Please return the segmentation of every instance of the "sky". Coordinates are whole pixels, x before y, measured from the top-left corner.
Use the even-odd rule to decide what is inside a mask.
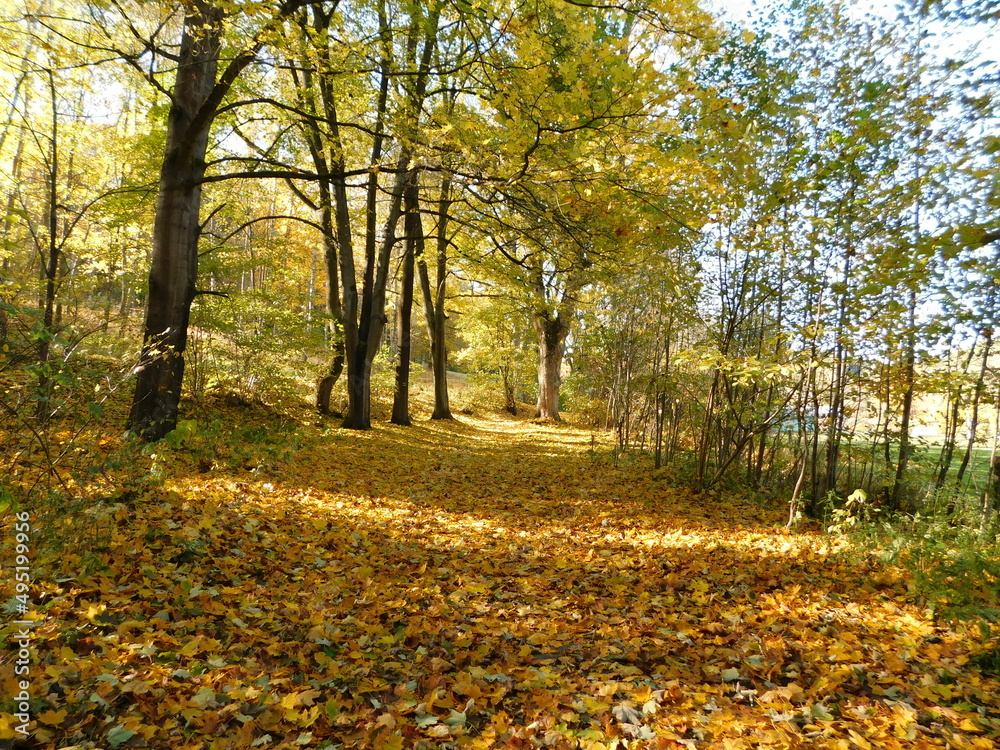
[[[940,24],[931,24],[933,44],[941,53],[944,58],[959,56],[975,48],[979,59],[996,61],[999,51],[995,41],[1000,31],[995,24],[980,23],[947,30]],[[705,5],[714,12],[733,21],[744,23],[768,5],[767,1],[761,2],[754,0],[706,0]],[[871,14],[886,17],[894,16],[899,3],[883,0],[855,0],[851,4],[856,8],[859,15]]]

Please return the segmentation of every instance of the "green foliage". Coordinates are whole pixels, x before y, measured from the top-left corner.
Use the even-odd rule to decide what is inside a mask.
[[[831,523],[827,531],[834,534],[849,532],[864,524],[871,524],[879,515],[878,509],[869,502],[868,493],[862,489],[855,489],[842,504],[838,502],[838,498],[833,491],[829,492],[822,506],[829,516]]]
[[[478,414],[489,412],[511,411],[504,379],[504,373],[499,370],[494,371],[474,372],[468,375],[464,386],[454,391],[450,397],[453,408],[461,414]],[[521,381],[510,394],[515,408],[519,415],[530,415],[535,407],[533,403],[537,397],[537,383],[530,381]]]
[[[245,469],[269,464],[263,435],[247,434],[247,454],[213,425],[212,405],[245,408],[309,395],[331,361],[333,320],[320,310],[359,293],[363,329],[379,330],[393,298],[398,252],[401,227],[383,226],[401,156],[413,171],[425,236],[424,261],[448,257],[430,274],[447,314],[450,353],[470,378],[453,400],[456,411],[518,407],[536,396],[539,340],[567,346],[560,403],[617,434],[616,463],[652,450],[674,480],[720,488],[789,489],[805,466],[803,494],[836,532],[861,533],[885,521],[886,504],[982,534],[983,510],[964,506],[993,480],[980,464],[969,471],[975,489],[951,500],[923,490],[934,477],[931,451],[915,444],[915,425],[939,419],[938,392],[957,405],[949,426],[966,424],[980,404],[974,457],[995,430],[997,381],[984,340],[998,321],[996,227],[998,142],[987,127],[998,100],[994,65],[944,54],[927,40],[928,21],[909,5],[894,19],[856,14],[849,4],[787,1],[758,18],[753,30],[720,31],[695,6],[665,2],[654,9],[667,23],[649,24],[651,7],[599,8],[547,1],[515,20],[498,4],[371,7],[338,5],[324,30],[271,22],[267,3],[227,7],[223,58],[265,44],[217,108],[200,211],[199,265],[186,359],[186,395],[197,404],[163,441],[147,449],[106,439],[125,420],[109,400],[136,358],[154,220],[174,65],[149,66],[156,86],[143,88],[137,71],[93,58],[102,44],[169,46],[182,21],[163,6],[102,4],[91,25],[53,14],[51,39],[33,24],[4,26],[0,73],[26,87],[13,93],[0,144],[0,254],[6,279],[0,330],[6,494],[45,504],[134,461],[134,470],[105,499],[143,498],[167,459]],[[387,417],[395,364],[383,341],[370,386],[375,419]],[[23,94],[44,81],[55,54],[66,74],[42,97]],[[324,274],[333,259],[341,275],[329,301]],[[50,323],[36,310],[48,275]],[[92,108],[122,113],[115,124],[94,118]],[[915,416],[904,425],[904,401],[916,391]],[[347,184],[310,175],[351,172]],[[332,398],[345,402],[345,375]],[[63,229],[47,238],[52,216]]]
[[[140,473],[143,465],[119,439],[122,417],[112,406],[130,376],[127,357],[115,359],[93,353],[103,346],[94,340],[100,332],[69,325],[46,329],[37,310],[12,297],[1,302],[5,332],[0,361],[0,443],[4,448],[0,456],[0,520],[13,509],[29,511],[37,543],[50,550],[78,548],[92,554],[105,546],[114,521],[100,501],[138,496],[137,487],[109,486],[108,473],[126,465]],[[46,361],[38,361],[38,343],[43,341],[48,345]]]
[[[142,486],[135,489],[136,494],[159,486],[164,477],[185,467],[197,473],[220,472],[266,472],[278,465],[287,462],[304,443],[298,423],[281,412],[260,404],[227,405],[227,409],[236,409],[242,423],[234,429],[218,417],[209,421],[179,420],[176,428],[159,441],[138,446],[138,452],[150,460],[148,473],[139,478]]]
[[[537,348],[523,310],[512,299],[499,297],[480,299],[468,304],[463,314],[463,335],[467,344],[456,356],[456,361],[471,373],[468,386],[456,405],[460,409],[491,408],[514,410],[519,402],[533,400],[537,393]]]
[[[984,675],[995,678],[1000,676],[1000,648],[996,647],[977,653],[969,662]]]
[[[192,316],[192,331],[187,356],[190,371],[187,381],[190,394],[195,397],[210,394],[230,394],[245,402],[274,402],[289,394],[304,394],[312,385],[322,367],[319,357],[325,355],[324,329],[320,322],[309,322],[271,292],[252,291],[224,297],[206,297],[195,305]]]
[[[196,420],[178,420],[176,428],[167,433],[164,440],[170,448],[177,449],[182,447],[188,439],[197,433],[198,429]]]
[[[942,617],[966,620],[982,619],[991,622],[1000,622],[1000,541],[997,537],[997,520],[993,515],[983,519],[981,508],[962,507],[959,496],[947,493],[927,503],[922,512],[909,515],[886,516],[854,493],[854,499],[832,513],[836,522],[830,530],[851,540],[855,549],[863,555],[874,554],[884,562],[902,565],[911,572],[917,590],[935,612]]]
[[[918,584],[932,601],[935,609],[945,616],[963,619],[983,618],[995,623],[1000,621],[1000,547],[994,544],[983,548],[979,539],[969,538],[948,543],[932,538],[929,534],[937,533],[941,529],[930,527],[902,560],[916,567]]]

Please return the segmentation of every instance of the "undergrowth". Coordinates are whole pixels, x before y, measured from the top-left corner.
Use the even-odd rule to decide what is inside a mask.
[[[831,531],[846,536],[858,552],[866,556],[874,555],[884,563],[903,566],[911,573],[915,591],[936,615],[945,619],[979,620],[986,624],[1000,624],[1000,542],[997,537],[997,518],[982,503],[969,501],[965,498],[929,493],[921,508],[913,513],[888,516],[864,502],[863,493],[856,492],[833,513]]]

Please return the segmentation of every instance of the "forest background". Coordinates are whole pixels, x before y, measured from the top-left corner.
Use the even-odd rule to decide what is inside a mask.
[[[59,2],[3,3],[0,21],[0,165],[0,434],[0,499],[6,515],[28,509],[59,545],[96,531],[102,508],[158,497],[169,457],[187,457],[204,474],[229,460],[251,470],[266,461],[239,444],[282,429],[278,412],[354,430],[500,412],[589,431],[591,452],[665,485],[777,507],[790,528],[819,519],[825,529],[862,534],[892,559],[910,561],[948,612],[989,622],[996,618],[1000,500],[1000,390],[994,349],[1000,243],[1000,139],[997,135],[998,68],[988,44],[1000,18],[995,2],[914,2],[880,14],[845,3],[778,2],[739,25],[687,0],[627,3],[364,0],[260,2]],[[260,430],[247,432],[231,410],[248,409]]]
[[[319,410],[365,430],[391,394],[391,421],[408,423],[411,360],[434,374],[434,419],[451,416],[447,371],[468,374],[467,407],[535,402],[535,417],[558,420],[567,407],[592,426],[615,431],[618,451],[649,451],[655,462],[702,489],[735,482],[792,496],[791,517],[826,513],[857,489],[879,510],[912,512],[936,503],[988,525],[996,510],[997,384],[992,366],[997,228],[996,68],[984,49],[962,49],[961,40],[987,38],[997,19],[993,5],[903,7],[891,19],[839,4],[789,3],[737,27],[689,4],[604,9],[561,3],[529,8],[292,3],[280,6],[74,4],[9,7],[2,26],[6,112],[0,144],[4,165],[3,290],[4,420],[25,438],[8,456],[5,496],[24,491],[18,455],[42,448],[42,432],[82,398],[96,420],[109,390],[133,392],[128,426],[141,440],[159,440],[178,426],[180,400],[222,391],[250,401],[314,393]]]

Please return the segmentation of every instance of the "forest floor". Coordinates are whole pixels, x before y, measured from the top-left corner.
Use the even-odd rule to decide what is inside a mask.
[[[64,549],[56,561],[39,556],[34,573],[30,686],[33,738],[19,745],[9,701],[0,708],[0,745],[63,748],[570,748],[991,748],[1000,736],[1000,681],[987,669],[979,629],[935,621],[917,601],[904,572],[852,554],[818,530],[790,532],[781,527],[785,511],[745,497],[698,495],[640,468],[615,468],[606,445],[586,430],[491,415],[352,433],[314,418],[282,418],[247,407],[132,466],[134,484],[151,461],[159,480],[94,511],[109,527],[106,543],[96,554]],[[14,646],[9,644],[0,668],[4,696],[17,693]],[[14,625],[6,623],[5,642],[11,644]]]

